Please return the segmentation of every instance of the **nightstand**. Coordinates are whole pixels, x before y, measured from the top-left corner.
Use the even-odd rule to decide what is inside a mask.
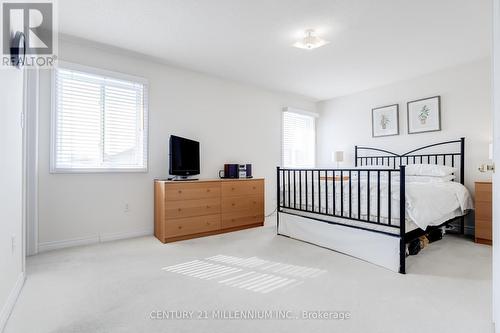
[[[475,241],[478,243],[492,245],[492,182],[475,182]]]

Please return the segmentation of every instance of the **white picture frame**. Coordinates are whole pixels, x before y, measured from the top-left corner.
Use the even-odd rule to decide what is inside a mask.
[[[439,131],[441,130],[441,106],[440,95],[407,102],[407,109],[408,134],[412,134]]]
[[[399,135],[399,104],[393,104],[372,109],[372,137],[379,137]]]

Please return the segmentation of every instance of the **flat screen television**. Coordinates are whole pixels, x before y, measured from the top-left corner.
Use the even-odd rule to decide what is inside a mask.
[[[192,140],[172,135],[171,134],[169,142],[170,153],[169,158],[169,172],[171,175],[182,176],[198,175],[200,172],[200,159],[199,142]]]

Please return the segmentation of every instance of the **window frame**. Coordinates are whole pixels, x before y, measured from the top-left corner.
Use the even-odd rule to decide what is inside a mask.
[[[52,174],[80,174],[113,173],[149,173],[150,150],[149,139],[150,120],[149,113],[149,82],[145,78],[113,71],[64,61],[58,61],[58,65],[56,69],[51,70],[51,94],[50,147],[50,163],[49,172]],[[76,71],[106,77],[113,79],[135,82],[143,85],[143,96],[144,114],[146,119],[144,132],[145,138],[144,143],[146,151],[145,158],[145,166],[141,168],[60,168],[56,167],[56,131],[57,113],[56,100],[57,96],[56,79],[56,72],[59,68]]]
[[[284,159],[284,120],[285,112],[294,113],[306,116],[312,117],[314,120],[314,133],[313,166],[309,168],[304,168],[300,167],[300,169],[313,169],[317,167],[317,122],[319,117],[318,113],[308,111],[296,108],[288,107],[283,107],[281,114],[281,166],[284,168],[299,168],[295,166],[293,167],[285,166]]]

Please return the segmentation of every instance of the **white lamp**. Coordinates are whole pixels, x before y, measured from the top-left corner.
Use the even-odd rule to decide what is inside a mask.
[[[343,162],[344,158],[344,151],[334,151],[336,152],[332,152],[332,161],[336,162],[337,164],[337,168],[339,168],[340,163]]]
[[[482,172],[486,172],[490,171],[494,172],[495,167],[494,164],[483,164],[479,167],[479,171]],[[490,161],[493,160],[493,143],[489,143],[488,150],[488,157]]]

